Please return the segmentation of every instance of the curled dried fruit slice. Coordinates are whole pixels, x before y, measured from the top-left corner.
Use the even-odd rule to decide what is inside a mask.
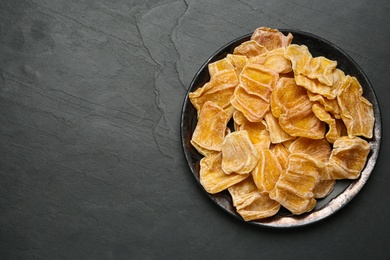
[[[205,84],[204,86],[189,94],[189,98],[191,102],[198,111],[198,114],[201,108],[208,100],[213,102],[222,108],[227,108],[230,104],[230,100],[238,83],[238,78],[236,74],[234,69],[227,69],[218,72],[211,77],[210,81]]]
[[[199,179],[201,184],[208,193],[214,194],[222,191],[235,184],[240,182],[245,179],[250,175],[248,174],[240,174],[232,173],[228,175],[223,171],[221,166],[222,160],[222,153],[214,153],[201,159],[200,164],[200,174]]]
[[[279,74],[272,70],[268,69],[261,65],[255,64],[248,64],[242,71],[239,78],[241,86],[250,94],[256,95],[260,97],[267,102],[269,102],[272,91],[279,79]]]
[[[243,130],[244,131],[236,131],[226,136],[223,142],[222,147],[222,169],[228,174],[232,173],[245,174],[251,172],[254,167],[256,166],[259,159],[259,156],[257,151],[251,142],[248,135],[247,131]]]
[[[273,216],[278,212],[280,208],[280,204],[273,200],[266,194],[261,194],[258,190],[251,176],[242,181],[228,188],[228,190],[232,197],[233,204],[236,208],[237,213],[246,221],[261,219]]]
[[[232,63],[226,58],[219,60],[209,64],[208,67],[209,72],[210,76],[211,77],[217,73],[224,70],[229,69],[234,69],[234,67]]]
[[[267,52],[249,59],[248,63],[252,63],[261,65],[265,67],[278,73],[288,73],[292,71],[291,63],[288,59],[284,57],[284,48],[279,48]]]
[[[282,168],[277,158],[271,150],[267,149],[260,148],[258,149],[259,157],[259,161],[255,168],[253,169],[252,173],[253,179],[260,192],[268,194],[274,187],[279,178]]]
[[[252,122],[261,122],[265,114],[269,109],[269,102],[256,95],[250,94],[240,85],[236,87],[236,88],[231,100],[231,103],[233,107],[243,113],[248,120]]]
[[[253,144],[263,144],[260,146],[264,147],[267,147],[267,149],[270,145],[270,137],[264,121],[256,122],[251,122],[244,116],[242,112],[235,110],[233,117],[234,123],[234,127],[236,131],[241,130],[246,130],[250,139]]]
[[[333,190],[336,182],[335,180],[321,180],[316,186],[314,190],[314,198],[318,199],[323,198],[324,198],[330,194]]]
[[[325,136],[325,137],[329,143],[334,143],[334,141],[338,139],[342,134],[345,127],[342,121],[341,120],[337,120],[330,115],[325,109],[322,105],[317,104],[313,104],[312,110],[317,117],[319,119],[324,122],[328,125],[329,129]]]
[[[355,77],[346,76],[346,79],[344,83],[340,88],[340,91],[337,97],[337,100],[341,110],[341,117],[344,122],[347,129],[348,135],[351,138],[355,136],[363,136],[368,138],[372,138],[374,122],[375,120],[372,104],[366,99],[362,95],[363,91],[361,86],[358,81]]]
[[[212,102],[208,100],[203,106],[199,114],[198,121],[192,137],[191,142],[195,148],[201,147],[203,149],[198,150],[201,154],[204,149],[210,151],[222,151],[222,144],[224,140],[225,136],[226,127],[229,119],[229,115],[221,108]]]
[[[336,140],[333,145],[333,149],[329,161],[327,174],[324,179],[355,179],[359,177],[361,172],[365,165],[368,155],[370,151],[370,146],[368,142],[358,137],[351,138],[344,136]]]
[[[290,32],[286,37],[283,33],[276,29],[272,29],[267,27],[260,27],[255,30],[251,37],[251,40],[254,40],[259,44],[265,47],[268,51],[275,49],[283,47],[285,47],[291,44],[293,37],[293,36]]]
[[[238,55],[243,55],[247,57],[253,57],[261,54],[267,52],[267,49],[263,46],[259,45],[256,41],[252,40],[251,40],[244,42],[235,48],[233,52],[233,54]]]
[[[289,149],[290,153],[299,154],[305,154],[309,155],[314,158],[323,162],[327,162],[331,153],[331,148],[327,140],[323,139],[316,139],[318,140],[301,137],[297,138],[294,142],[293,141],[289,147]]]
[[[322,105],[323,105],[325,110],[331,114],[334,118],[339,119],[341,118],[340,113],[340,109],[336,98],[334,99],[329,99],[319,94],[316,94],[309,91],[307,91],[308,96],[311,102],[318,102]]]
[[[278,188],[271,191],[269,195],[271,199],[272,199],[278,202],[284,207],[290,211],[294,214],[299,215],[310,211],[314,208],[316,204],[316,200],[313,198],[304,198],[297,195],[292,191],[285,189]]]
[[[316,203],[315,197],[315,189],[320,181],[324,171],[326,171],[326,164],[306,154],[291,154],[289,157],[289,161],[287,170],[283,171],[273,190],[270,193],[270,197],[278,202],[294,214],[301,214],[309,211],[313,209]]]
[[[288,78],[280,78],[280,79],[271,96],[271,111],[274,116],[279,119],[279,123],[285,132],[292,136],[300,136],[315,139],[320,139],[324,138],[325,130],[325,124],[316,117],[312,110],[312,103],[308,97],[306,91],[303,87],[296,85],[294,79]]]
[[[282,170],[286,170],[287,169],[290,152],[289,151],[283,144],[279,143],[280,144],[276,144],[273,148],[273,152],[274,154],[277,158],[282,168]]]
[[[300,45],[292,44],[285,48],[285,57],[291,60],[293,72],[297,75],[301,74],[311,79],[318,79],[318,81],[328,86],[332,86],[333,84],[334,71],[337,65],[337,62],[328,59],[324,57],[319,57],[313,58],[306,45]]]
[[[234,67],[237,75],[239,75],[240,74],[242,70],[245,66],[248,60],[247,56],[241,55],[228,54],[226,57],[226,59],[230,61],[230,62]]]
[[[267,112],[269,113],[266,113],[264,119],[265,119],[272,143],[275,144],[285,142],[285,141],[294,139],[294,137],[293,137],[284,131],[280,125],[278,119],[273,116],[271,112]]]

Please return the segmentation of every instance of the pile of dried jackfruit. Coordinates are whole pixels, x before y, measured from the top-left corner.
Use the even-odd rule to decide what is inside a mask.
[[[371,147],[366,140],[372,138],[375,119],[372,104],[362,96],[363,90],[357,79],[337,68],[337,62],[323,57],[313,57],[306,45],[292,44],[293,34],[286,35],[275,29],[261,27],[256,29],[249,40],[236,47],[233,52],[222,59],[208,65],[210,80],[201,87],[189,94],[190,101],[197,110],[197,124],[192,136],[191,143],[203,157],[200,162],[200,182],[207,192],[213,194],[227,189],[231,195],[236,211],[247,221],[265,218],[276,215],[282,205],[293,214],[300,214],[311,211],[315,207],[317,199],[326,197],[333,189],[337,179],[357,179],[365,165]],[[229,128],[228,124],[233,121],[233,127]]]

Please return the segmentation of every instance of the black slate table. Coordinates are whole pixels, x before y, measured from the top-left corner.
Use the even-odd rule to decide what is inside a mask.
[[[296,1],[170,1],[123,1],[83,1],[1,0],[0,5],[0,259],[250,259],[296,258],[311,259],[335,258],[342,259],[382,259],[390,256],[390,189],[387,128],[390,122],[389,111],[390,1]],[[180,141],[180,114],[185,95],[193,76],[206,59],[227,42],[251,32],[259,26],[307,31],[326,39],[347,52],[366,73],[374,88],[381,107],[383,123],[382,149],[374,172],[359,194],[343,209],[325,220],[305,227],[287,230],[254,227],[227,214],[213,203],[201,190],[186,164]]]

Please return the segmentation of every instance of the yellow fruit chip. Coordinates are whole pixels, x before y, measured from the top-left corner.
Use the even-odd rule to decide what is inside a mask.
[[[248,93],[241,85],[237,86],[230,102],[237,110],[241,111],[248,120],[252,122],[261,122],[265,114],[269,109],[269,102],[258,96]]]
[[[243,55],[249,58],[249,57],[253,57],[261,54],[267,52],[267,49],[263,46],[259,45],[256,41],[252,40],[251,40],[244,42],[235,48],[233,52],[233,54],[238,55]]]
[[[236,131],[226,136],[223,142],[222,147],[222,168],[224,172],[228,174],[232,173],[245,174],[251,172],[252,170],[257,164],[259,157],[257,150],[251,142],[248,135],[247,131],[243,130],[244,131]]]
[[[259,159],[258,163],[252,172],[253,179],[260,192],[268,194],[274,187],[279,178],[281,171],[282,171],[282,167],[279,162],[278,159],[271,150],[267,149],[259,148],[258,151],[259,155]]]
[[[311,79],[317,79],[319,82],[331,87],[333,84],[334,71],[337,65],[337,62],[328,59],[324,57],[319,57],[313,58],[306,45],[300,45],[292,44],[285,48],[285,57],[291,60],[293,70],[295,75],[302,75],[307,77]]]
[[[261,65],[264,67],[274,71],[278,73],[282,73],[283,74],[288,73],[292,71],[291,63],[284,55],[284,48],[279,48],[267,52],[263,54],[253,57],[249,59],[248,63],[252,63]]]
[[[201,184],[205,189],[208,193],[213,194],[220,192],[235,184],[240,182],[245,179],[250,175],[248,174],[240,174],[232,173],[228,175],[223,171],[221,166],[222,162],[222,153],[214,153],[201,159],[200,164],[200,174],[199,179]]]
[[[368,155],[370,151],[370,146],[368,142],[363,139],[358,137],[351,138],[344,136],[336,140],[333,145],[333,149],[331,153],[328,165],[328,170],[327,175],[324,179],[355,179],[359,177],[361,172],[365,165]]]
[[[204,86],[189,94],[189,98],[191,102],[198,111],[199,112],[201,108],[207,101],[211,101],[218,105],[219,107],[224,108],[230,106],[230,100],[238,83],[238,78],[236,74],[234,69],[227,69],[218,72],[211,77],[210,81],[205,84]]]
[[[200,147],[203,149],[214,151],[221,151],[225,136],[226,127],[229,119],[229,115],[221,108],[212,102],[208,100],[203,106],[201,110],[198,118],[198,122],[194,131],[191,141],[195,148]],[[203,152],[197,150],[201,153]]]
[[[243,181],[228,188],[228,190],[232,197],[233,205],[236,209],[237,213],[246,221],[261,219],[273,216],[279,211],[280,207],[279,203],[271,199],[267,194],[263,194],[259,192],[251,176],[243,180]]]
[[[267,27],[261,27],[257,29],[256,29],[252,35],[250,40],[254,40],[259,44],[263,46],[268,50],[270,51],[278,48],[285,47],[286,47],[291,44],[293,37],[293,36],[290,32],[286,37],[283,33],[276,29],[272,29]]]
[[[222,59],[209,64],[208,67],[210,77],[211,77],[217,73],[224,70],[230,69],[234,69],[234,67],[232,63],[226,58],[224,58]]]
[[[340,87],[340,91],[337,97],[338,103],[340,107],[341,113],[341,117],[345,124],[347,129],[348,135],[351,138],[357,136],[362,136],[368,138],[372,138],[373,130],[375,119],[372,104],[366,99],[362,95],[363,91],[361,86],[358,81],[355,77],[346,76],[346,79],[343,85]]]
[[[324,138],[325,130],[325,124],[316,117],[312,110],[312,103],[308,97],[305,89],[295,84],[294,79],[288,78],[281,78],[272,93],[271,98],[271,111],[274,116],[279,119],[279,123],[285,132],[292,136],[300,136],[315,139],[320,139]]]

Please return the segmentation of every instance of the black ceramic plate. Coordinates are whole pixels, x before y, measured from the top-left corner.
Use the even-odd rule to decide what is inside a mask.
[[[253,221],[249,221],[248,223],[259,226],[278,227],[295,227],[305,225],[319,221],[333,214],[347,204],[362,188],[368,179],[373,170],[379,154],[381,138],[381,117],[378,102],[373,88],[365,74],[355,62],[343,51],[331,43],[317,36],[304,32],[292,30],[281,30],[286,36],[289,31],[294,36],[293,43],[306,45],[309,49],[313,56],[324,56],[332,60],[336,60],[339,68],[349,75],[356,77],[362,86],[364,93],[364,97],[370,101],[373,105],[375,118],[375,124],[372,139],[368,140],[371,146],[371,151],[364,169],[358,179],[351,181],[344,180],[338,181],[332,193],[325,198],[317,201],[317,204],[313,211],[297,216],[291,214],[286,210],[280,210],[278,214],[272,217],[261,220]],[[215,194],[208,194],[199,183],[199,162],[202,157],[191,144],[190,141],[197,122],[196,115],[196,110],[189,101],[188,94],[203,86],[210,78],[208,73],[207,64],[223,58],[228,54],[233,52],[234,48],[250,38],[250,35],[246,35],[231,42],[224,46],[208,59],[198,71],[190,85],[183,105],[181,121],[181,136],[183,149],[188,165],[196,180],[208,197],[229,214],[243,221],[243,220],[236,212],[229,193],[225,191]]]

